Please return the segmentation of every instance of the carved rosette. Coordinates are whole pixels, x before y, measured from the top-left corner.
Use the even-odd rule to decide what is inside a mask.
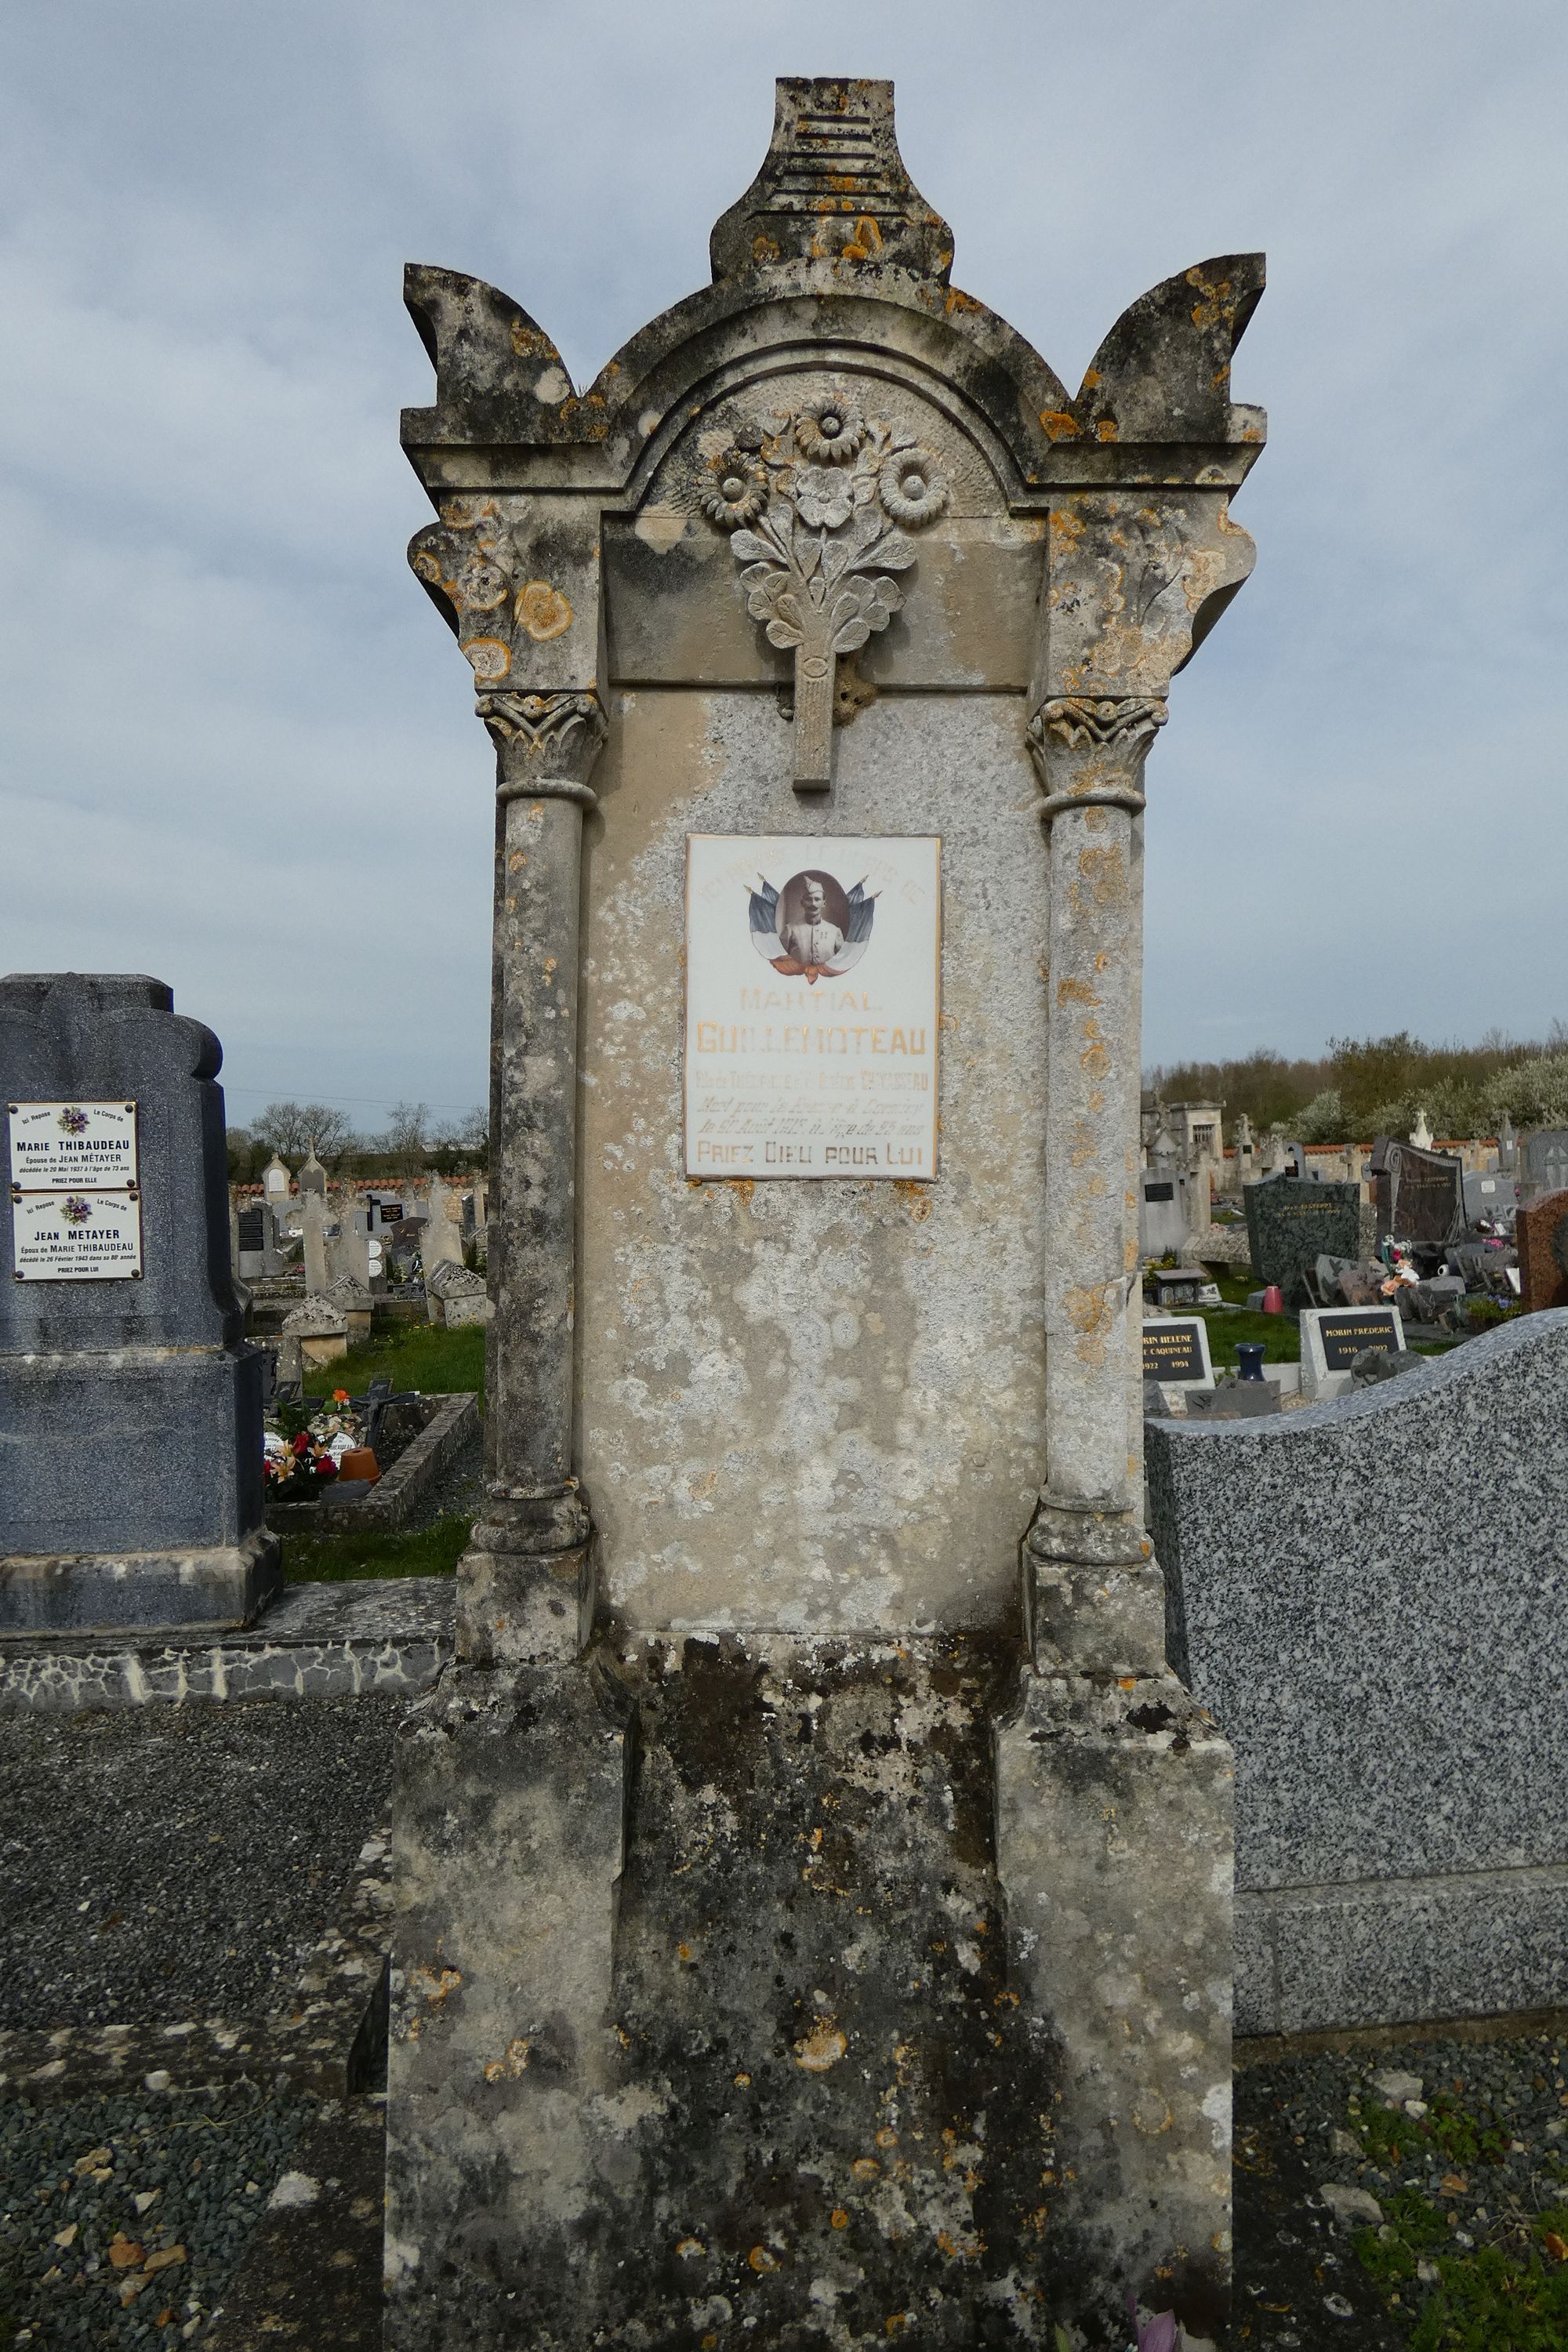
[[[498,797],[503,801],[525,794],[573,798],[590,807],[596,802],[587,782],[607,732],[607,719],[595,692],[562,690],[551,692],[480,691],[476,698],[476,713],[486,725],[498,751]]]
[[[1155,696],[1075,697],[1052,698],[1041,705],[1028,723],[1027,740],[1045,799],[1041,813],[1046,823],[1064,809],[1085,805],[1115,805],[1137,812],[1144,806],[1142,774],[1148,748],[1168,716],[1166,701]]]
[[[950,488],[935,454],[896,426],[862,415],[849,394],[837,387],[746,430],[710,463],[710,485],[700,497],[704,513],[730,534],[748,605],[773,646],[795,652],[795,786],[801,793],[825,791],[829,786],[837,664],[883,629],[904,599],[894,574],[910,569],[917,556],[909,534],[936,520],[947,508]]]

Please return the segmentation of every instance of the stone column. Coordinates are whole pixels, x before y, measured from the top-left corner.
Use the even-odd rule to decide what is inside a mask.
[[[1030,724],[1030,745],[1044,790],[1050,869],[1047,1151],[1047,1474],[1029,1538],[1037,1622],[1060,1654],[1089,1664],[1148,1670],[1163,1664],[1163,1588],[1141,1525],[1141,1423],[1133,1402],[1141,1378],[1141,1294],[1138,1283],[1143,760],[1167,709],[1162,698],[1145,697],[1047,698]]]
[[[537,1605],[576,1585],[567,1653],[585,1631],[588,1509],[573,1474],[573,1433],[579,912],[583,815],[595,800],[587,782],[607,730],[597,690],[533,693],[481,691],[476,705],[498,748],[498,796],[491,1056],[491,1154],[488,1275],[494,1312],[488,1342],[486,1505],[459,1574],[459,1653],[489,1664],[538,1647]]]

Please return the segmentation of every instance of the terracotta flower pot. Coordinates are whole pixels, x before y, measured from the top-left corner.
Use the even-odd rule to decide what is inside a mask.
[[[381,1475],[375,1454],[370,1447],[353,1448],[343,1454],[339,1463],[339,1476],[345,1480],[360,1480],[375,1483]]]

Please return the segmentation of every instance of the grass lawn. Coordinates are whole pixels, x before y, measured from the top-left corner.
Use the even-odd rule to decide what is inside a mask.
[[[395,1391],[414,1390],[428,1392],[479,1391],[483,1411],[485,1326],[465,1325],[452,1328],[426,1323],[409,1322],[391,1325],[340,1360],[307,1371],[303,1385],[307,1395],[329,1395],[339,1387],[362,1395],[371,1381],[382,1373],[391,1378]]]
[[[451,1575],[468,1541],[471,1521],[468,1517],[452,1516],[422,1529],[400,1533],[373,1531],[324,1536],[288,1533],[282,1537],[283,1572],[286,1582]]]

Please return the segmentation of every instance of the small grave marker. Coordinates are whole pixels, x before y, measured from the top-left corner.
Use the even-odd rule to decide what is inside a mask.
[[[1351,1385],[1351,1369],[1357,1356],[1369,1349],[1401,1353],[1405,1348],[1402,1318],[1395,1305],[1387,1307],[1305,1310],[1300,1317],[1302,1385],[1304,1394],[1320,1401],[1347,1392]]]
[[[1206,1325],[1203,1317],[1163,1317],[1145,1318],[1142,1328],[1142,1364],[1144,1380],[1167,1383],[1179,1383],[1212,1387],[1214,1382]]]

